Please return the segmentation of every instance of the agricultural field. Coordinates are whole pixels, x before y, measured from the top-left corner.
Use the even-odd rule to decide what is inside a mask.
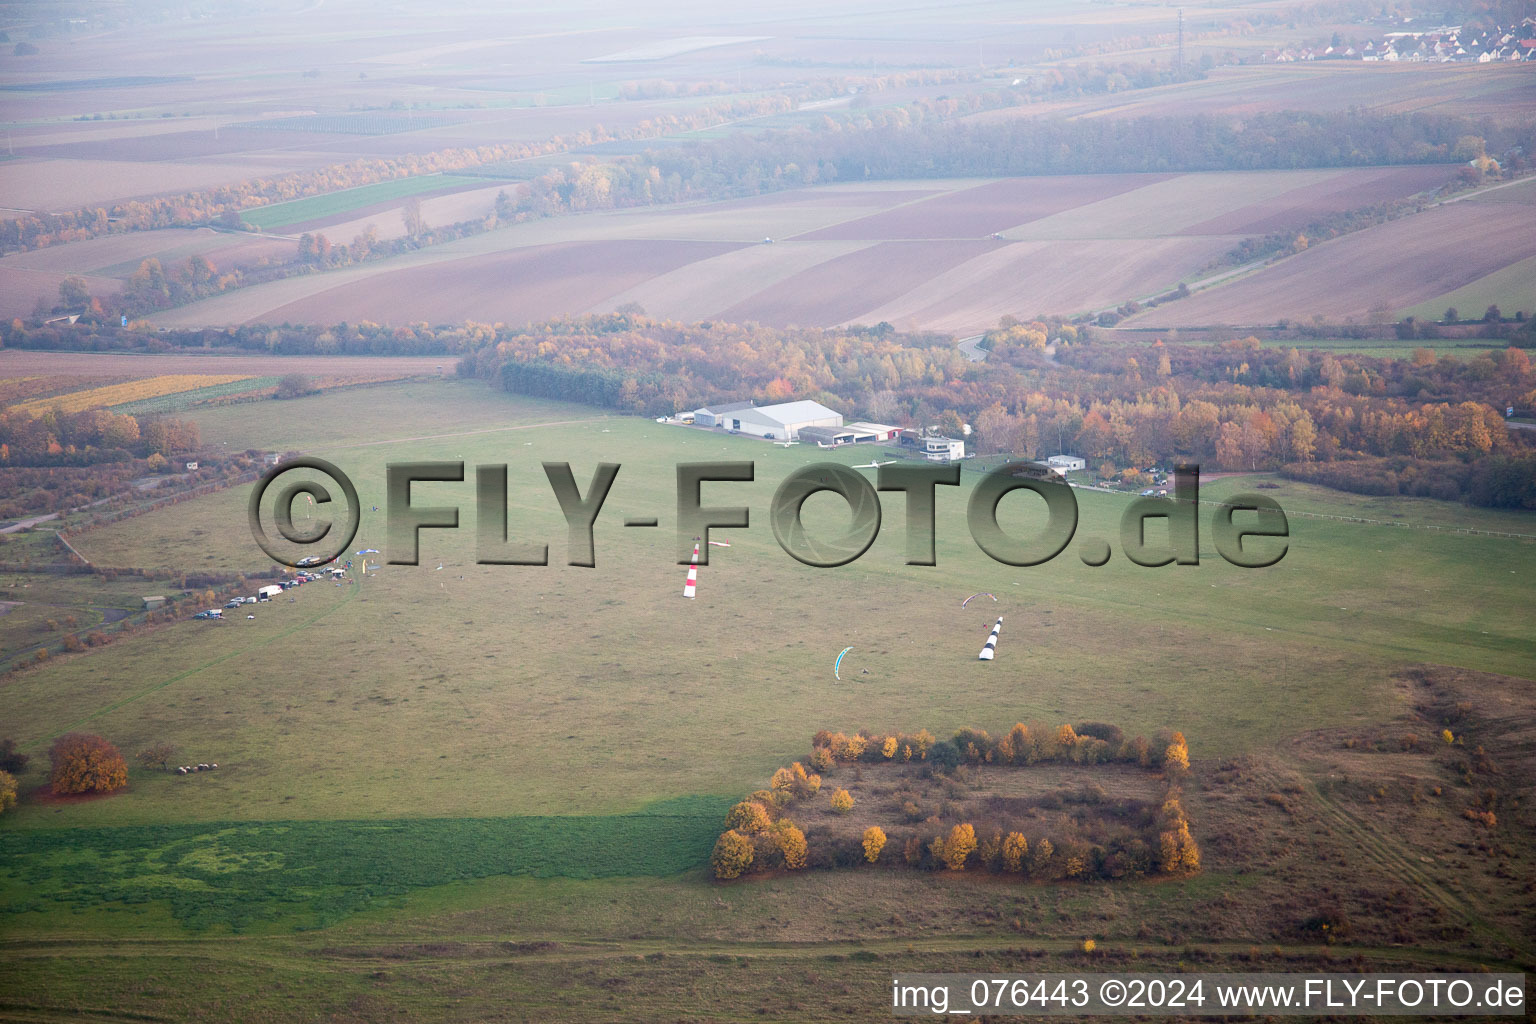
[[[114,294],[122,289],[124,283],[119,279],[74,273],[29,270],[9,267],[0,262],[0,315],[14,317],[31,315],[41,302],[46,310],[59,301],[59,288],[71,276],[81,276],[92,295],[105,296]]]
[[[1270,63],[1260,52],[1334,37],[1351,46],[1442,17],[1470,28],[1508,13],[1487,0],[1434,13],[1269,0],[1191,8],[1055,0],[891,7],[842,3],[447,6],[416,0],[212,0],[187,12],[46,0],[6,6],[1,232],[0,313],[0,949],[0,1021],[352,1022],[889,1021],[892,976],[909,973],[1536,972],[1535,449],[1524,423],[1536,398],[1525,323],[1447,327],[1453,338],[1399,341],[1395,320],[1536,311],[1536,64]],[[879,491],[878,536],[847,565],[818,569],[786,553],[773,497],[791,475],[839,466],[875,484],[911,446],[779,444],[662,415],[732,400],[802,400],[968,446],[928,519],[898,490]],[[989,558],[971,529],[989,508],[980,483],[1020,451],[1082,456],[1061,496],[1076,524],[1056,556],[1027,568]],[[705,481],[700,504],[749,514],[739,529],[681,523],[680,466],[749,462],[750,479]],[[1219,524],[1252,525],[1256,495],[1284,509],[1285,537],[1251,534],[1237,547],[1275,562],[1239,568]],[[1037,496],[1018,489],[994,504],[998,529],[1019,541],[1052,526]],[[804,534],[829,541],[853,529],[847,504],[820,490],[797,506]],[[1143,567],[1129,557],[1146,499],[1145,547],[1188,543],[1197,563]],[[1152,496],[1181,461],[1205,462],[1197,503]],[[301,583],[286,563],[317,552],[294,533],[340,544],[335,568]],[[441,525],[402,523],[398,473],[413,462],[463,468],[405,485],[405,503]],[[560,485],[564,468],[595,515],[591,561]],[[382,244],[297,263],[303,233],[343,247],[371,229]],[[292,456],[326,460],[356,488],[357,530],[344,537],[346,488]],[[416,206],[428,228],[473,224],[397,245]],[[936,565],[908,564],[931,522]],[[490,221],[505,190],[517,215]]]
[[[1522,117],[1528,111],[1536,85],[1536,72],[1522,64],[1492,66],[1373,64],[1338,61],[1218,67],[1200,81],[1051,104],[1051,113],[1093,117],[1244,114],[1281,110],[1334,112],[1356,108],[1387,113],[1427,113],[1499,118]],[[992,120],[1040,113],[1035,107],[977,113],[973,119]],[[1315,32],[1325,37],[1329,30],[1319,26]],[[1294,45],[1294,38],[1279,45]]]
[[[979,333],[1004,316],[1095,311],[1196,281],[1241,240],[1366,204],[1434,192],[1455,173],[1447,166],[1339,170],[1078,176],[982,180],[934,180],[822,186],[748,199],[568,217],[517,226],[361,268],[261,285],[159,314],[152,320],[162,326],[373,319],[378,322],[534,321],[560,311],[606,311],[634,301],[655,316],[693,321],[714,318],[816,326],[887,321],[900,328]],[[1477,206],[1458,206],[1460,230],[1518,233],[1524,221]],[[1506,250],[1494,246],[1480,256],[1492,269]]]
[[[29,211],[52,212],[73,210],[86,206],[107,205],[126,198],[164,195],[231,184],[256,176],[251,166],[233,163],[149,162],[103,159],[36,158],[0,161],[0,191],[9,207]],[[257,173],[291,169],[288,165],[268,166]]]
[[[1497,274],[1498,294],[1527,296],[1524,305],[1536,305],[1536,279],[1526,279],[1518,267],[1528,267],[1536,249],[1536,192],[1522,186],[1498,188],[1320,244],[1242,278],[1179,301],[1144,312],[1126,322],[1134,326],[1239,325],[1272,323],[1285,318],[1305,319],[1316,314],[1335,321],[1379,311],[1391,319],[1417,308],[1438,318],[1452,302],[1447,298]],[[1523,308],[1518,297],[1506,314]],[[1468,309],[1467,314],[1479,316],[1483,309]]]
[[[70,276],[82,277],[91,295],[104,297],[118,292],[145,259],[158,259],[163,266],[174,266],[194,255],[201,255],[221,272],[287,261],[298,251],[294,239],[200,229],[166,229],[103,237],[0,257],[0,315],[12,317],[32,315],[40,299],[50,307],[59,301],[59,286]]]
[[[256,265],[265,257],[275,261],[291,256],[295,250],[293,243],[287,239],[254,237],[249,234],[200,229],[164,229],[108,236],[27,252],[13,253],[0,259],[0,268],[107,276],[127,278],[144,259],[155,258],[167,266],[196,254],[202,255],[219,268]]]
[[[178,375],[172,374],[75,391],[66,394],[19,403],[10,408],[34,416],[48,409],[58,409],[67,413],[96,408],[111,408],[169,395],[242,382],[251,379],[236,375]]]
[[[293,358],[235,354],[90,355],[11,351],[0,353],[0,411],[36,417],[50,411],[76,413],[96,408],[141,417],[205,408],[244,405],[273,398],[284,377],[295,376],[305,390],[320,393],[397,384],[403,380],[442,377],[447,367],[440,358],[385,357],[364,362],[355,358],[315,356]],[[42,367],[77,372],[27,373],[28,368]],[[233,374],[188,371],[243,370]]]
[[[61,730],[100,731],[129,752],[159,741],[220,769],[186,778],[136,767],[126,792],[80,803],[22,802],[1,834],[0,900],[16,991],[35,1005],[83,1010],[115,997],[180,1015],[248,1019],[283,993],[309,992],[321,1007],[365,997],[435,1010],[448,982],[407,962],[431,942],[447,975],[474,989],[546,1001],[556,973],[572,977],[547,1019],[611,1013],[609,977],[635,1013],[666,1015],[685,983],[766,1008],[784,997],[768,979],[808,963],[843,986],[848,1017],[872,1012],[864,987],[889,969],[980,950],[983,965],[1017,964],[1020,944],[1063,967],[1084,934],[1153,966],[1195,943],[1219,958],[1261,942],[1303,962],[1316,953],[1299,910],[1283,932],[1253,935],[1269,901],[1326,888],[1330,881],[1274,845],[1286,828],[1373,886],[1393,879],[1395,912],[1335,891],[1373,962],[1443,963],[1431,945],[1391,954],[1392,928],[1441,926],[1482,959],[1523,961],[1524,896],[1489,902],[1505,883],[1449,840],[1471,828],[1454,805],[1365,800],[1377,782],[1396,794],[1452,783],[1454,752],[1379,754],[1341,747],[1341,737],[1396,738],[1425,701],[1529,700],[1498,679],[1526,671],[1534,654],[1522,607],[1536,542],[1452,531],[1469,528],[1536,534],[1530,517],[1415,499],[1364,499],[1278,479],[1225,477],[1202,488],[1208,500],[1263,485],[1291,514],[1290,553],[1271,570],[1237,570],[1219,559],[1202,527],[1200,566],[1144,570],[1119,558],[1092,570],[1068,551],[1043,567],[1011,570],[980,555],[961,522],[967,488],[939,495],[937,570],[903,566],[903,503],[888,500],[879,540],[857,563],[830,571],[805,568],[778,549],[762,517],[776,481],[815,460],[859,461],[863,452],[811,452],[495,393],[475,383],[443,380],[294,400],[278,418],[253,405],[192,411],[203,433],[241,447],[307,447],[355,479],[365,511],[355,547],[387,547],[380,504],[386,463],[409,458],[509,463],[511,535],[550,542],[550,567],[475,565],[472,484],[418,484],[416,502],[462,505],[459,531],[423,531],[420,566],[373,564],[360,582],[312,584],[227,622],[171,624],[7,679],[11,731],[34,756]],[[815,729],[953,729],[1088,718],[1147,734],[1172,726],[1189,736],[1194,769],[1186,793],[1205,873],[1156,885],[1010,886],[873,868],[770,878],[720,889],[702,869],[727,806],[803,751]],[[76,541],[94,562],[240,571],[264,564],[245,531],[243,487],[88,532]],[[710,553],[696,602],[681,602],[671,525],[674,461],[752,459],[754,483],[709,485],[707,502],[750,506],[753,525]],[[538,464],[569,460],[579,481],[597,459],[623,466],[596,527],[597,568],[564,567],[566,531]],[[92,936],[157,964],[160,994],[128,996],[129,968],[96,975],[93,990],[60,980],[61,948],[42,959],[38,940]],[[1370,861],[1388,837],[1468,882],[1449,906],[1429,872],[1404,878]],[[1126,496],[1079,489],[1080,536],[1115,537]],[[179,937],[196,937],[222,980],[220,996],[201,995]],[[1501,760],[1515,756],[1491,708],[1460,723]],[[810,528],[835,531],[846,516],[818,497],[805,506]],[[1005,619],[997,661],[978,664],[974,655],[996,615]],[[623,516],[662,513],[662,529],[649,537],[618,526]],[[308,966],[321,949],[337,991],[316,992]],[[1003,526],[1024,534],[1033,520],[1025,504],[1002,506]],[[356,964],[416,950],[372,982]],[[263,996],[242,963],[253,954],[268,964]],[[834,655],[850,644],[840,683],[831,679]],[[827,782],[864,791],[842,767]],[[961,597],[983,589],[997,596],[960,608]],[[889,593],[917,614],[890,615]]]
[[[441,194],[450,190],[466,190],[487,180],[461,176],[426,175],[412,178],[403,178],[293,201],[255,208],[242,213],[242,219],[266,231],[289,229],[296,225],[318,224],[335,217],[374,207],[384,210],[400,208],[389,205],[389,201],[412,196],[427,196]],[[338,232],[337,241],[348,241],[352,236],[344,232]]]
[[[0,174],[6,206],[20,211],[65,209],[85,203],[105,203],[380,156],[394,156],[511,141],[574,140],[598,126],[622,133],[722,98],[795,92],[834,73],[867,74],[876,67],[954,67],[975,55],[972,40],[950,27],[936,32],[937,12],[912,11],[873,26],[865,13],[794,3],[761,15],[753,32],[732,31],[730,18],[709,34],[679,33],[671,17],[634,18],[632,12],[597,7],[575,24],[556,12],[437,12],[425,31],[410,10],[383,12],[350,0],[307,12],[302,29],[251,12],[223,11],[215,23],[200,19],[172,25],[142,21],[62,35],[13,65],[8,93],[9,159]],[[1071,24],[1013,24],[1003,5],[985,5],[968,18],[996,41],[999,59],[1031,59],[1076,31]],[[283,69],[274,74],[264,61],[273,46],[285,55]],[[1072,7],[1054,2],[1049,9],[1059,19]],[[94,76],[90,67],[122,72]],[[629,53],[644,59],[604,60]],[[710,88],[691,95],[695,82]]]
[[[275,358],[267,355],[223,352],[135,353],[87,353],[49,352],[14,349],[0,351],[0,377],[11,379],[27,377],[48,378],[49,394],[101,384],[92,378],[136,378],[166,374],[181,375],[198,374],[216,370],[235,375],[263,376],[282,371],[321,376],[393,374],[403,377],[421,375],[439,376],[452,369],[452,360],[439,356],[386,356],[371,358],[364,364],[349,356],[302,356]]]

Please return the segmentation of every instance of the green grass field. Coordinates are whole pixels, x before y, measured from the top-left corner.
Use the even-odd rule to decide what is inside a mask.
[[[9,678],[5,729],[34,759],[22,790],[38,787],[50,738],[73,729],[102,733],[130,753],[157,741],[175,743],[178,762],[219,762],[219,770],[184,777],[136,768],[123,794],[68,804],[26,798],[0,826],[0,912],[20,992],[52,985],[48,1006],[90,1009],[107,993],[180,1019],[254,1019],[282,993],[362,1017],[374,999],[436,1017],[503,968],[491,990],[546,1000],[543,1020],[642,1004],[676,1014],[738,996],[785,1013],[772,977],[790,971],[801,1008],[814,992],[805,970],[861,986],[917,945],[938,965],[959,948],[1005,951],[1026,919],[1036,947],[1063,956],[1082,933],[1135,938],[1135,921],[1220,915],[1222,894],[1255,882],[1214,860],[1202,877],[1153,886],[1000,889],[915,873],[819,873],[717,889],[702,868],[724,808],[806,748],[814,730],[1006,728],[1015,721],[1114,721],[1131,733],[1183,729],[1196,759],[1275,758],[1302,729],[1365,728],[1405,710],[1398,669],[1427,662],[1523,676],[1536,658],[1527,609],[1536,542],[1427,528],[1536,533],[1536,516],[1413,499],[1366,499],[1268,477],[1211,480],[1201,494],[1212,499],[1276,482],[1266,493],[1294,512],[1391,520],[1396,528],[1293,515],[1289,555],[1273,569],[1238,570],[1218,558],[1202,508],[1200,566],[1140,569],[1120,553],[1118,520],[1129,498],[1081,489],[1078,539],[1047,566],[1010,569],[980,554],[964,528],[965,497],[980,473],[939,491],[938,567],[904,566],[904,505],[888,493],[879,540],[853,565],[808,569],[779,549],[766,518],[773,487],[791,470],[816,461],[866,462],[870,453],[807,451],[501,394],[469,381],[415,381],[337,395],[194,411],[205,438],[234,446],[289,447],[304,438],[356,481],[365,512],[355,548],[386,547],[382,505],[386,465],[403,460],[464,460],[471,480],[415,485],[416,505],[459,504],[461,528],[422,532],[420,566],[383,565],[357,585],[310,584],[222,623],[183,622]],[[245,487],[90,532],[79,542],[93,561],[252,570],[267,564],[245,529]],[[748,505],[751,528],[716,532],[697,601],[684,601],[673,551],[676,462],[754,460],[755,482],[705,485],[705,505]],[[507,462],[511,537],[549,543],[550,567],[474,564],[473,466]],[[597,568],[566,567],[566,529],[539,463],[568,460],[583,491],[598,460],[623,465],[596,526]],[[105,942],[131,942],[132,954],[88,991],[58,973]],[[808,527],[832,534],[847,520],[838,502],[823,494],[805,504]],[[1002,525],[1022,535],[1040,526],[1023,495],[1003,501]],[[1109,538],[1116,554],[1103,569],[1083,565],[1076,550],[1087,537]],[[975,660],[996,615],[1005,619],[997,662]],[[224,980],[219,997],[188,996],[205,970]],[[390,968],[393,943],[414,949],[411,968]],[[145,970],[167,979],[157,993],[135,993]],[[659,517],[658,530],[625,529],[624,516]],[[436,975],[415,959],[435,941]],[[831,663],[850,644],[839,684]],[[977,590],[999,599],[959,606]]]
[[[459,531],[423,531],[421,566],[382,565],[357,588],[312,584],[233,622],[187,624],[119,644],[110,657],[73,659],[15,679],[10,729],[35,753],[60,731],[90,726],[132,749],[165,739],[233,767],[214,779],[148,778],[133,798],[73,807],[71,821],[95,824],[236,819],[622,813],[658,799],[749,790],[817,729],[1002,727],[1016,720],[1105,719],[1142,732],[1181,727],[1201,755],[1228,755],[1276,741],[1293,729],[1297,705],[1322,721],[1364,719],[1391,706],[1390,666],[1420,660],[1519,674],[1535,654],[1522,603],[1536,543],[1293,517],[1290,555],[1271,570],[1237,570],[1216,556],[1204,511],[1201,566],[1143,569],[1118,556],[1100,570],[1082,565],[1073,547],[1045,566],[1019,570],[989,560],[963,526],[964,492],[940,492],[937,568],[904,566],[902,504],[888,495],[880,540],[855,564],[835,569],[806,568],[779,549],[765,519],[775,482],[794,467],[828,458],[855,463],[866,454],[793,449],[493,394],[475,384],[427,382],[292,403],[280,421],[248,405],[198,414],[206,437],[240,437],[238,424],[266,420],[276,442],[297,422],[319,437],[370,437],[317,448],[355,479],[366,511],[354,548],[386,547],[382,507],[386,464],[403,459],[510,463],[512,536],[548,542],[550,567],[475,565],[472,484],[417,484],[416,502],[461,504]],[[245,487],[96,530],[77,542],[96,563],[237,570],[267,565],[245,531]],[[756,483],[708,485],[705,502],[748,504],[755,524],[712,551],[697,602],[680,599],[683,569],[673,564],[674,463],[702,459],[753,459]],[[1296,510],[1535,534],[1530,517],[1427,502],[1387,504],[1285,482],[1267,493]],[[596,528],[597,569],[565,566],[565,529],[539,462],[569,460],[582,487],[599,460],[623,465]],[[1081,537],[1117,538],[1126,496],[1080,491]],[[1005,615],[1004,658],[990,667],[973,663],[995,613]],[[843,514],[825,494],[807,502],[808,521],[833,531]],[[465,786],[456,765],[466,759],[501,783]],[[831,659],[849,644],[852,682],[833,683]],[[21,807],[17,824],[63,823],[50,809]],[[1021,535],[1033,529],[1017,496],[1002,508]],[[448,404],[464,413],[443,438],[434,410]],[[661,530],[625,530],[623,516],[655,514]],[[1000,601],[960,610],[959,599],[982,590]],[[370,752],[383,742],[392,750],[388,771],[379,771]],[[1230,478],[1207,485],[1207,498],[1239,488]],[[387,429],[358,406],[390,410]],[[507,427],[476,426],[499,409]]]
[[[1497,305],[1504,316],[1509,317],[1522,310],[1528,317],[1536,313],[1536,256],[1512,264],[1456,290],[1402,311],[1402,315],[1413,315],[1423,319],[1440,319],[1448,308],[1455,307],[1462,318],[1479,318],[1490,305]]]
[[[346,213],[377,203],[435,192],[478,182],[493,183],[493,179],[454,175],[431,174],[390,180],[242,211],[241,216],[244,221],[266,231],[279,230],[288,226]]]

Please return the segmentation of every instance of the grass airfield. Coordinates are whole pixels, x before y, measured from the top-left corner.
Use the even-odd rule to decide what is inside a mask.
[[[811,1000],[834,984],[852,1016],[880,1013],[881,976],[915,965],[1014,965],[1020,944],[1056,958],[1089,933],[1158,958],[1169,943],[1206,942],[1213,955],[1272,942],[1257,906],[1287,886],[1287,854],[1243,848],[1223,857],[1220,821],[1269,822],[1263,844],[1306,831],[1272,808],[1194,797],[1196,833],[1209,828],[1205,874],[1184,881],[1103,886],[1018,886],[905,872],[813,872],[722,887],[707,881],[704,863],[726,807],[806,749],[816,729],[1005,729],[1015,721],[1110,721],[1132,733],[1181,728],[1200,772],[1241,761],[1268,782],[1312,771],[1293,748],[1299,733],[1370,729],[1409,710],[1400,671],[1424,663],[1520,677],[1536,659],[1527,614],[1533,541],[1291,515],[1290,553],[1272,569],[1238,570],[1217,556],[1202,508],[1200,566],[1145,569],[1127,562],[1117,539],[1126,496],[1082,490],[1076,540],[1048,565],[1022,570],[991,561],[964,528],[965,499],[979,472],[938,491],[937,567],[904,566],[904,499],[884,493],[880,537],[859,561],[833,570],[804,567],[777,547],[766,514],[777,481],[808,462],[868,462],[870,452],[791,448],[502,394],[475,382],[435,381],[197,413],[204,437],[242,447],[289,448],[302,436],[356,481],[364,511],[355,548],[384,546],[383,486],[388,462],[464,460],[469,480],[415,486],[415,505],[459,504],[460,529],[423,531],[420,566],[383,565],[356,585],[311,584],[222,623],[181,622],[8,679],[6,729],[35,760],[22,789],[41,785],[47,742],[71,728],[102,733],[130,753],[159,740],[221,770],[185,778],[136,768],[125,793],[73,804],[24,800],[0,831],[0,908],[15,980],[0,1009],[134,1004],[184,1019],[248,1019],[307,994],[350,1020],[402,1005],[441,1019],[481,1019],[490,997],[543,999],[536,1019],[576,1019],[629,1006],[683,1018],[741,1004],[799,1020],[831,1012]],[[96,564],[256,570],[266,564],[246,531],[244,487],[90,532],[77,543]],[[704,504],[749,506],[750,529],[716,532],[695,602],[680,598],[684,570],[673,562],[676,462],[752,459],[755,482],[706,484]],[[1282,480],[1269,494],[1290,511],[1533,534],[1531,517],[1424,501],[1356,498]],[[549,542],[549,567],[475,565],[473,465],[507,462],[512,537]],[[597,521],[595,569],[565,566],[566,529],[539,463],[568,460],[583,490],[599,460],[623,465]],[[848,521],[839,501],[822,494],[806,502],[807,527],[832,534]],[[1001,524],[1021,536],[1040,528],[1036,507],[1017,495],[1002,502]],[[71,961],[121,954],[91,992],[66,978]],[[1087,537],[1109,538],[1115,554],[1103,569],[1083,565],[1076,550]],[[1253,488],[1254,478],[1221,478],[1201,488],[1207,500]],[[997,614],[1005,618],[997,662],[975,660]],[[623,517],[652,515],[659,529],[625,529]],[[208,971],[226,983],[217,997],[199,987]],[[1488,950],[1522,956],[1491,929]],[[838,683],[831,662],[852,644]]]

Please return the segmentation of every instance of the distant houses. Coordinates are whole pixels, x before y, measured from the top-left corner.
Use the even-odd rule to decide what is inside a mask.
[[[1527,17],[1518,25],[1501,26],[1485,33],[1460,26],[1441,26],[1423,29],[1404,28],[1385,33],[1380,41],[1369,40],[1359,47],[1342,43],[1321,48],[1289,47],[1266,51],[1262,56],[1264,63],[1286,63],[1303,61],[1358,60],[1363,62],[1480,63],[1536,61],[1536,18]]]

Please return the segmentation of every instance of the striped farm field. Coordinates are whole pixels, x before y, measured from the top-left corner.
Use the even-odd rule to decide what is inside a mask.
[[[45,398],[46,396],[64,393],[79,387],[80,379],[72,376],[52,374],[0,378],[0,409],[7,409],[15,405]],[[98,387],[103,385],[98,381]]]
[[[70,413],[93,408],[110,407],[249,379],[248,375],[179,375],[164,375],[82,390],[56,396],[31,400],[14,406],[14,410],[34,414],[55,408]]]
[[[112,412],[135,415],[171,412],[189,407],[212,399],[225,398],[273,388],[280,380],[275,376],[261,377],[237,377],[230,380],[201,387],[180,390],[117,404],[110,407]]]

